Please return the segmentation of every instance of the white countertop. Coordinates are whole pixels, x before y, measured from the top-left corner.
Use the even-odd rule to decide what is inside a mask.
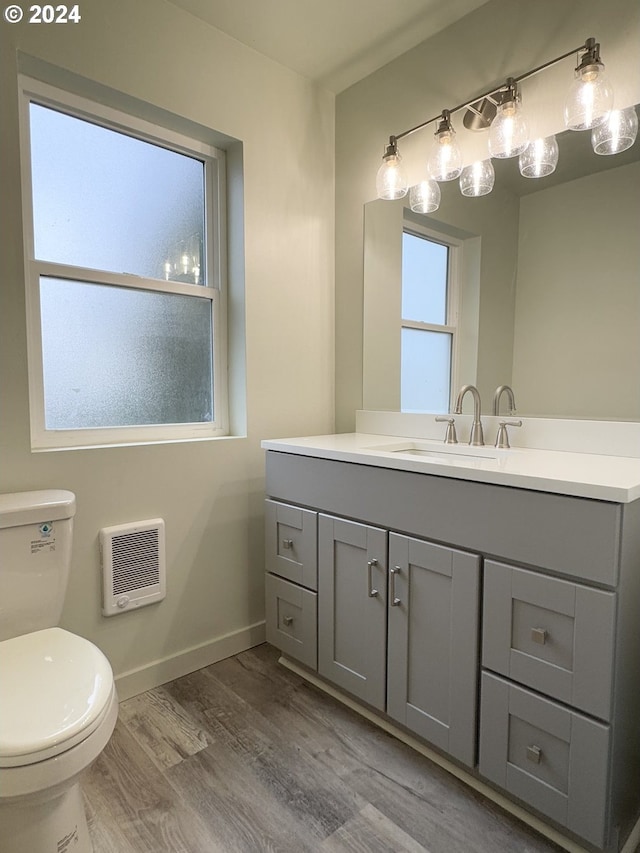
[[[267,440],[262,441],[261,446],[268,450],[389,468],[460,479],[623,503],[640,499],[640,459],[636,458],[516,447],[500,450],[492,446],[472,447],[466,444],[446,445],[441,441],[359,433],[342,434]]]

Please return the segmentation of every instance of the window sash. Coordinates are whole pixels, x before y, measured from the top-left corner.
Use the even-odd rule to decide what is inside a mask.
[[[450,352],[449,391],[449,409],[453,408],[455,392],[458,383],[458,326],[459,300],[459,271],[461,260],[462,242],[453,237],[445,237],[440,233],[411,220],[404,223],[403,232],[448,247],[448,253],[446,293],[446,324],[440,324],[428,323],[407,319],[400,317],[400,337],[403,329],[414,329],[449,334],[451,339]]]
[[[214,147],[105,106],[94,103],[21,75],[19,79],[21,91],[20,125],[27,318],[27,334],[32,450],[196,439],[226,435],[228,431],[226,351],[226,290],[223,286],[226,272],[224,212],[226,208],[224,173],[224,152]],[[32,101],[39,104],[202,160],[205,171],[205,232],[207,285],[184,283],[162,279],[154,279],[38,260],[34,252],[34,226],[30,147],[29,106]],[[201,423],[117,426],[68,430],[49,430],[45,429],[44,378],[40,306],[40,280],[43,276],[207,299],[211,302],[212,321],[213,399],[214,421]]]

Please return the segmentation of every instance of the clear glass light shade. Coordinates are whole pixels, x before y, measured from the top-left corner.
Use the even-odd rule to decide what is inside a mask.
[[[564,108],[565,126],[569,129],[578,131],[592,129],[606,120],[613,106],[613,90],[608,81],[601,65],[591,65],[578,73],[569,90]]]
[[[627,149],[633,145],[637,137],[638,129],[638,118],[635,108],[632,106],[625,109],[611,111],[607,120],[592,130],[592,145],[595,153],[601,155],[611,155],[619,153]]]
[[[500,159],[510,158],[520,155],[527,147],[529,140],[529,131],[527,122],[523,114],[521,106],[517,101],[509,101],[499,106],[496,116],[492,122],[489,131],[488,145],[491,156]]]
[[[527,178],[540,178],[552,174],[555,170],[558,162],[559,152],[558,145],[555,136],[551,136],[544,138],[539,138],[531,142],[519,157],[519,168],[521,175]]]
[[[495,171],[490,158],[482,161],[477,161],[465,167],[462,172],[459,180],[460,190],[463,196],[470,197],[478,197],[486,195],[492,191],[495,180]]]
[[[386,155],[378,171],[376,179],[376,188],[378,198],[388,200],[398,199],[404,197],[408,191],[408,181],[401,163],[401,156],[397,154]]]
[[[441,197],[441,191],[438,183],[434,180],[425,180],[411,187],[409,193],[410,207],[412,211],[420,213],[430,213],[436,211],[440,205]]]
[[[428,157],[427,170],[430,178],[436,181],[450,181],[458,178],[462,170],[462,154],[456,139],[455,130],[451,129],[437,132]]]

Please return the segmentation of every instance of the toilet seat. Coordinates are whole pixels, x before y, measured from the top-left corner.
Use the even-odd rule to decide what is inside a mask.
[[[60,628],[49,628],[0,642],[0,689],[2,693],[0,704],[0,768],[30,765],[53,757],[80,743],[99,727],[108,713],[113,692],[113,676],[110,664],[102,652],[89,641]],[[12,692],[2,690],[2,684],[12,684]]]

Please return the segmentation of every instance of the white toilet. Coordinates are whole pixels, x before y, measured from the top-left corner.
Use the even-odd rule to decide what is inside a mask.
[[[81,773],[98,757],[112,734],[118,714],[118,702],[110,664],[101,651],[90,642],[56,626],[61,614],[69,573],[75,497],[70,491],[49,490],[0,495],[0,850],[4,853],[92,853],[79,780]]]

